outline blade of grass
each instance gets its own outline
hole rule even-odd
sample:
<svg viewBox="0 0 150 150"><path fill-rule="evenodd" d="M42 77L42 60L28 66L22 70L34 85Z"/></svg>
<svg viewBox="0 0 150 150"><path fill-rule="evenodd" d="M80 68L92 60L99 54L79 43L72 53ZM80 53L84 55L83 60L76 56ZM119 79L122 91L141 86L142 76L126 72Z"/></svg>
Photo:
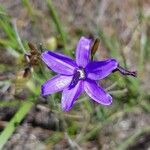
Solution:
<svg viewBox="0 0 150 150"><path fill-rule="evenodd" d="M3 33L4 31L5 36L6 34L5 39L0 39L0 44L4 47L10 47L14 49L19 52L18 45L18 43L16 39L16 35L14 29L10 20L12 19L10 17L6 15L4 16L5 15L0 15L0 30L1 28ZM7 14L5 9L0 5L0 11L1 11Z"/></svg>
<svg viewBox="0 0 150 150"><path fill-rule="evenodd" d="M29 111L33 105L34 103L27 101L29 102L24 102L21 106L20 108L15 115L8 124L5 129L4 129L0 135L0 150L3 148L7 141L11 136L15 130L17 126L23 119Z"/></svg>
<svg viewBox="0 0 150 150"><path fill-rule="evenodd" d="M32 5L31 5L29 0L22 0L23 5L26 7L30 16L33 16L33 12Z"/></svg>
<svg viewBox="0 0 150 150"><path fill-rule="evenodd" d="M58 16L57 12L51 0L46 0L47 4L48 7L52 18L55 24L57 30L60 35L62 41L65 49L66 49L66 33L65 33L60 20ZM66 50L64 51L67 53L68 53Z"/></svg>
<svg viewBox="0 0 150 150"><path fill-rule="evenodd" d="M18 32L16 24L16 20L13 20L13 24L16 37L18 43L21 48L22 52L25 53L26 53L26 51L23 45L19 35Z"/></svg>
<svg viewBox="0 0 150 150"><path fill-rule="evenodd" d="M5 100L6 101L1 100L0 105L0 107L15 106L20 106L18 105L22 104L22 102L18 100L7 101Z"/></svg>
<svg viewBox="0 0 150 150"><path fill-rule="evenodd" d="M0 25L2 28L4 32L5 30L5 32L9 38L13 41L14 41L14 32L9 22L8 23L8 18L7 17L3 17L3 19L2 17L0 21Z"/></svg>
<svg viewBox="0 0 150 150"><path fill-rule="evenodd" d="M10 41L5 39L1 39L0 37L0 45L4 46L5 47L9 47L7 46L11 47L14 47L14 44Z"/></svg>

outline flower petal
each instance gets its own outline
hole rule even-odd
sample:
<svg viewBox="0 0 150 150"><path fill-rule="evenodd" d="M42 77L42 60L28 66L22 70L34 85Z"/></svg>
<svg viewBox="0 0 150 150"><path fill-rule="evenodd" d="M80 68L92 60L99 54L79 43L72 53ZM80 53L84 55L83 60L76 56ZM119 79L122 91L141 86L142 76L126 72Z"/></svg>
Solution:
<svg viewBox="0 0 150 150"><path fill-rule="evenodd" d="M112 74L112 71L116 69L118 65L118 62L114 59L110 59L112 58L102 61L94 61L89 63L86 68L87 73L87 77L93 80L97 80L102 79L109 75L111 72Z"/></svg>
<svg viewBox="0 0 150 150"><path fill-rule="evenodd" d="M76 52L76 61L77 65L81 67L85 67L88 63L90 60L89 56L90 57L91 40L87 38L83 37L81 37L77 45Z"/></svg>
<svg viewBox="0 0 150 150"><path fill-rule="evenodd" d="M78 65L76 65L75 61L68 57L64 55L54 52L48 51L44 51L46 52L43 52L41 56L43 61L47 64L47 66L51 68L54 71L61 74L68 75L72 75L74 71L74 68Z"/></svg>
<svg viewBox="0 0 150 150"><path fill-rule="evenodd" d="M81 81L79 81L77 85L74 87L70 89L69 87L68 87L63 90L61 102L62 107L63 111L69 111L72 107L75 101L79 96L83 90L83 82Z"/></svg>
<svg viewBox="0 0 150 150"><path fill-rule="evenodd" d="M96 82L91 80L88 80L84 81L84 89L89 96L95 101L98 103L102 104L103 105L110 105L112 102L112 97L107 93L99 86L98 86Z"/></svg>
<svg viewBox="0 0 150 150"><path fill-rule="evenodd" d="M56 76L55 76L52 78L46 81L41 87L41 93L43 96L54 93L60 91L61 91L70 84L71 80L72 80L72 76L68 76L58 75Z"/></svg>

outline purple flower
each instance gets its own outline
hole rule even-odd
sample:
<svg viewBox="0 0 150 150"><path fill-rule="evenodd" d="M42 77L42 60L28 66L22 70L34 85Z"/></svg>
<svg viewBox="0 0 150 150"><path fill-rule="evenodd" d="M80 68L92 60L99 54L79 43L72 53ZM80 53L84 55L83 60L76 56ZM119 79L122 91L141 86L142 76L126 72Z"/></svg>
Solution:
<svg viewBox="0 0 150 150"><path fill-rule="evenodd" d="M91 61L90 58L90 53L92 41L91 40L84 37L83 38L82 36L77 45L76 52L76 61L75 61L68 57L61 54L49 51L46 51L42 53L42 59L46 64L51 69L58 74L44 83L41 88L42 95L44 96L50 94L52 94L59 91L63 91L62 94L61 105L63 110L65 111L69 111L72 107L74 103L81 93L85 91L93 100L100 104L105 105L110 105L112 102L112 97L107 93L105 91L98 83L97 80L103 79L115 70L116 70L118 66L118 62L114 59L110 58L102 61Z"/></svg>

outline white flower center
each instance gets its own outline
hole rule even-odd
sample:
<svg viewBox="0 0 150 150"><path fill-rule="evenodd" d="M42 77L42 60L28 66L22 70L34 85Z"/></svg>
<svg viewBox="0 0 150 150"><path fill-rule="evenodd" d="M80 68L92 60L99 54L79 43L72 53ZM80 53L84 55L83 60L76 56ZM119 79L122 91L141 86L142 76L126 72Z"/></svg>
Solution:
<svg viewBox="0 0 150 150"><path fill-rule="evenodd" d="M84 69L78 69L77 72L79 72L80 76L79 75L79 79L85 79L85 73Z"/></svg>

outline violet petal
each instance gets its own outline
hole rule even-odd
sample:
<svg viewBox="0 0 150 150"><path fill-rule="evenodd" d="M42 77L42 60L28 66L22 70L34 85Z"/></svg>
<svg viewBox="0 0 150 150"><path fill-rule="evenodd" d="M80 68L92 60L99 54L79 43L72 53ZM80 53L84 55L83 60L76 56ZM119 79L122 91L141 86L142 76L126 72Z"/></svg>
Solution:
<svg viewBox="0 0 150 150"><path fill-rule="evenodd" d="M84 81L84 89L89 96L95 101L98 103L102 104L103 105L110 105L112 102L112 98L109 94L104 91L104 89L99 86L98 85L96 82L88 79L89 80Z"/></svg>
<svg viewBox="0 0 150 150"><path fill-rule="evenodd" d="M53 71L58 73L61 74L68 75L72 75L74 71L74 68L78 66L76 65L75 61L68 57L64 55L54 52L48 51L44 51L46 52L43 52L41 56L43 61L47 64L47 66L53 70Z"/></svg>
<svg viewBox="0 0 150 150"><path fill-rule="evenodd" d="M112 71L116 69L118 65L118 62L114 59L110 59L112 58L102 61L94 61L89 63L86 68L87 73L87 77L93 80L97 80L105 78L107 76L112 73Z"/></svg>
<svg viewBox="0 0 150 150"><path fill-rule="evenodd" d="M77 85L74 87L70 89L69 87L68 87L63 90L61 102L62 110L65 111L69 111L72 107L76 99L79 97L83 90L83 82L81 81L79 81Z"/></svg>
<svg viewBox="0 0 150 150"><path fill-rule="evenodd" d="M61 75L57 75L52 78L46 81L41 87L41 92L43 93L41 93L43 96L54 93L60 91L61 91L66 87L69 85L72 80L72 76L65 76Z"/></svg>
<svg viewBox="0 0 150 150"><path fill-rule="evenodd" d="M77 45L76 52L76 62L78 66L83 67L84 67L89 63L90 59L90 55L91 41L90 39L83 37L81 37Z"/></svg>

